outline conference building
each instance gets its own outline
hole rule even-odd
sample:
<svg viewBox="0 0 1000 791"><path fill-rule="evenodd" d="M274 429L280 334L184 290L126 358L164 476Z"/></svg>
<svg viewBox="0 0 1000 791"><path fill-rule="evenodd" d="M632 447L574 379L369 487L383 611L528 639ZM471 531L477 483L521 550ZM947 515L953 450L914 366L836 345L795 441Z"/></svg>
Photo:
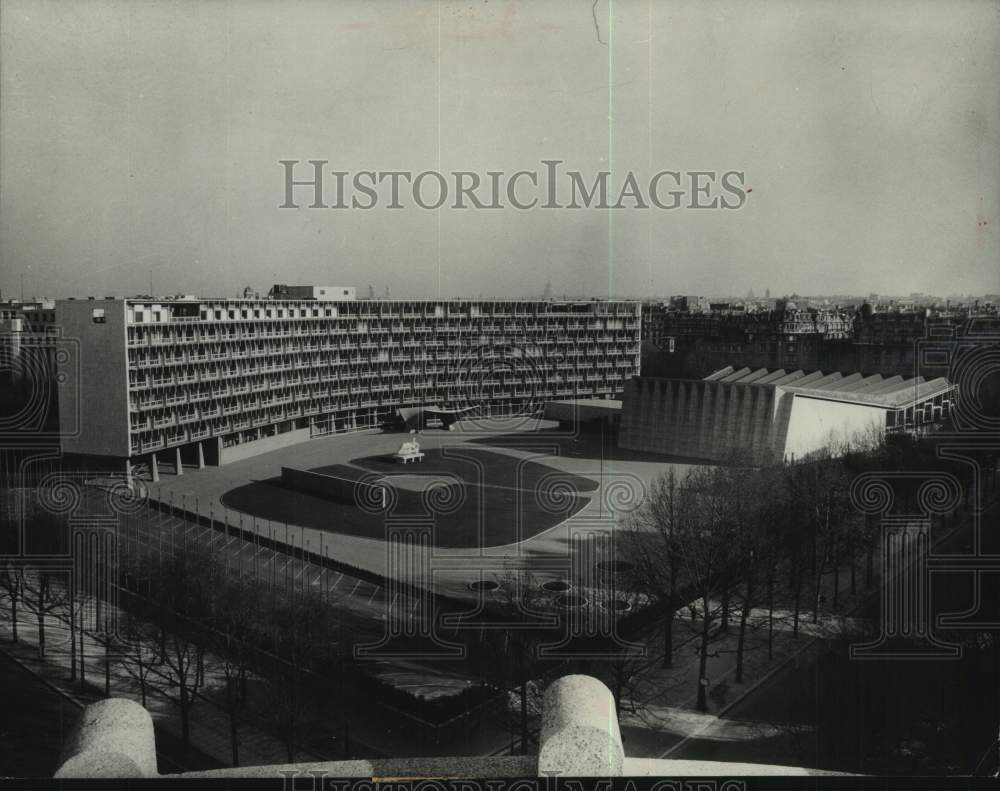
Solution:
<svg viewBox="0 0 1000 791"><path fill-rule="evenodd" d="M850 374L742 368L725 367L702 379L637 377L626 386L618 445L627 449L701 460L722 461L741 448L749 451L756 460L797 459L847 443L863 442L885 432L918 430L947 416L958 398L957 387L943 378L933 378Z"/></svg>
<svg viewBox="0 0 1000 791"><path fill-rule="evenodd" d="M549 398L619 398L627 381L639 373L641 304L631 301L407 300L354 299L354 290L336 287L285 287L271 290L278 298L210 299L192 297L58 300L55 313L65 337L75 339L70 353L60 359L59 416L80 430L62 439L63 452L124 464L168 462L182 471L184 465L222 464L317 436L379 427L415 408L425 407L448 414L500 415L539 414Z"/></svg>

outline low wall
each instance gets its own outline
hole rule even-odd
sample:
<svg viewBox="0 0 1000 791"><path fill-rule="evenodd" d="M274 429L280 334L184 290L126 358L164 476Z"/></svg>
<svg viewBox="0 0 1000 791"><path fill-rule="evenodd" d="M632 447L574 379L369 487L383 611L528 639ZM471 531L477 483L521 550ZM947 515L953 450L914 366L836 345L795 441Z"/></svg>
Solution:
<svg viewBox="0 0 1000 791"><path fill-rule="evenodd" d="M370 483L304 470L286 467L281 467L282 484L293 490L322 497L337 502L355 505L361 501L368 507L380 505L384 508L388 502L388 495L385 484Z"/></svg>
<svg viewBox="0 0 1000 791"><path fill-rule="evenodd" d="M224 465L247 458L309 440L311 437L309 428L291 430L290 431L227 447L221 447L220 452L219 464Z"/></svg>
<svg viewBox="0 0 1000 791"><path fill-rule="evenodd" d="M394 758L233 768L179 774L171 778L223 779L244 777L283 778L286 782L301 777L305 788L322 777L363 778L392 778L402 781L435 778L482 778L574 775L595 777L638 776L822 775L839 773L808 770L802 767L660 759L628 758L624 754L613 697L605 685L592 677L576 675L559 678L547 689L544 698L538 756L457 757L449 758ZM85 707L73 736L66 745L57 779L156 777L156 758L152 720L148 712L130 700L110 699Z"/></svg>

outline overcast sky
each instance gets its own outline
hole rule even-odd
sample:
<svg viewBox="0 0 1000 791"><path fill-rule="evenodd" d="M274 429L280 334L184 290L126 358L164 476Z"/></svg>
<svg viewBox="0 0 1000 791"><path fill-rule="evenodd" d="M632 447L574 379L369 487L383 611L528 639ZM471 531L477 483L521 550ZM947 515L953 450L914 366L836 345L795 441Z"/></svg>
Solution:
<svg viewBox="0 0 1000 791"><path fill-rule="evenodd" d="M534 0L530 2L265 2L212 0L126 3L4 0L0 8L2 100L0 111L0 285L4 298L18 296L22 273L27 297L146 293L151 269L156 293L235 294L248 284L262 292L275 282L351 285L401 297L540 295L550 279L554 294L624 295L784 293L1000 293L1000 5L996 2L631 2L620 0ZM660 170L742 170L751 193L740 210L428 210L420 209L279 210L284 194L282 159L327 159L331 170L532 170L545 158L562 159L566 169L648 177Z"/></svg>

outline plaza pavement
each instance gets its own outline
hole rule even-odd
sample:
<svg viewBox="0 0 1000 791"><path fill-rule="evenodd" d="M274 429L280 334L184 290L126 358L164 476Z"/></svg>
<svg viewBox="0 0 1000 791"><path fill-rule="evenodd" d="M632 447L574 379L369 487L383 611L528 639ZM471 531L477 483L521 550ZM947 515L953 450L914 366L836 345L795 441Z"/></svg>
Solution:
<svg viewBox="0 0 1000 791"><path fill-rule="evenodd" d="M425 430L419 438L424 449L474 444L470 447L534 461L593 480L600 485L596 491L578 495L587 501L579 513L536 535L505 546L474 548L411 547L409 560L390 558L386 541L297 526L293 512L283 524L240 513L223 505L221 498L231 489L279 475L282 465L307 469L336 464L349 464L350 459L394 453L408 434L397 432L368 431L318 438L222 466L202 469L185 468L182 476L171 474L169 465L161 465L160 483L146 482L150 497L284 543L298 552L303 550L384 576L405 578L406 565L430 574L434 591L459 598L473 597L468 584L526 566L542 580L590 573L574 566L570 538L581 530L589 534L608 534L622 515L637 505L651 481L671 467L689 467L661 460L575 458L568 455L552 455L559 447L544 435L532 433L533 428L552 428L553 423L508 419L477 423L457 423L455 430ZM489 444L490 436L508 436L518 431L535 451ZM389 565L400 571L389 574ZM478 526L469 524L470 533Z"/></svg>

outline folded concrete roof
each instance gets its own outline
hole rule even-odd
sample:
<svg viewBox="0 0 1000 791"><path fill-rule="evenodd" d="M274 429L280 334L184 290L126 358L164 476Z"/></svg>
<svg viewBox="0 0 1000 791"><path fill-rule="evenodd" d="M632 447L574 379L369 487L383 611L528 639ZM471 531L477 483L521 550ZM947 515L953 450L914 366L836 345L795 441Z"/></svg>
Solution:
<svg viewBox="0 0 1000 791"><path fill-rule="evenodd" d="M782 369L769 370L762 368L753 370L745 367L735 371L730 365L705 377L705 381L717 381L728 384L767 386L778 386L784 390L804 396L889 408L904 408L947 392L955 386L942 377L927 381L922 377L910 377L894 376L885 379L879 374L864 376L860 373L842 374L838 372L826 374L819 370L806 374L800 370L789 373Z"/></svg>

